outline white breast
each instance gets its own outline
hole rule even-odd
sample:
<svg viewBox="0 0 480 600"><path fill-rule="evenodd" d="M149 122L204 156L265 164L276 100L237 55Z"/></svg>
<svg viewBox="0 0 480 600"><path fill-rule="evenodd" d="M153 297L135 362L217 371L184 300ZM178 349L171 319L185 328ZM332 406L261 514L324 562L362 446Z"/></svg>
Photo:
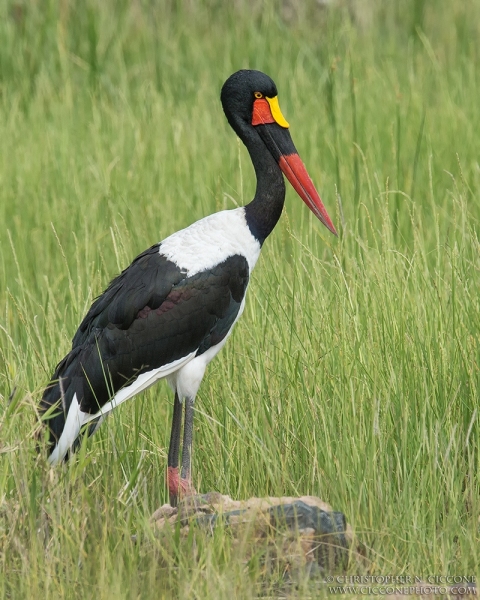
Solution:
<svg viewBox="0 0 480 600"><path fill-rule="evenodd" d="M171 235L161 242L159 251L180 268L186 271L188 276L207 270L222 262L230 256L239 254L247 258L250 274L253 269L259 256L261 248L259 243L250 231L246 222L244 207L235 209L223 211L210 215Z"/></svg>

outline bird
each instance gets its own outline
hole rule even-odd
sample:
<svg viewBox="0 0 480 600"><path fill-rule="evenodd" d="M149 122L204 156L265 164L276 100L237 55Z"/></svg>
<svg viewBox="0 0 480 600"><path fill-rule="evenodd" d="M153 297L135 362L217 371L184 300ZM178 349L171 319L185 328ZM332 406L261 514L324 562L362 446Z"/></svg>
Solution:
<svg viewBox="0 0 480 600"><path fill-rule="evenodd" d="M248 150L256 176L256 192L248 205L211 214L155 244L136 257L130 265L112 280L104 292L95 299L74 336L70 352L59 362L40 402L40 418L47 431L47 460L52 465L63 462L73 454L84 435L93 435L109 412L161 379L167 380L174 393L173 415L167 462L167 486L171 505L176 506L182 497L195 493L191 473L191 464L195 399L208 364L222 349L243 311L250 278L264 243L281 216L286 196L285 177L315 216L336 236L336 229L293 143L287 122L280 109L276 84L269 76L260 71L243 69L231 75L221 89L220 99L227 121ZM183 412L183 437L180 468L180 448Z"/></svg>

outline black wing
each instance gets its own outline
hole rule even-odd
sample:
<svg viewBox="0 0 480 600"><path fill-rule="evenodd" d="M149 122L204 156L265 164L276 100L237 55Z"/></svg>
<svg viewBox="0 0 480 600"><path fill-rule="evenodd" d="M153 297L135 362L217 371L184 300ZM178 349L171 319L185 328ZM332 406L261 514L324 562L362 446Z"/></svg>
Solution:
<svg viewBox="0 0 480 600"><path fill-rule="evenodd" d="M212 268L188 277L173 263L160 254L158 244L138 256L130 266L111 282L108 288L93 304L74 337L71 352L59 363L42 400L43 411L62 400L64 413L48 421L54 439L58 439L63 427L64 417L75 393L83 412L94 413L125 385L130 383L140 374L166 365L195 351L200 354L221 341L228 333L238 313L249 279L248 264L244 256L234 255Z"/></svg>
<svg viewBox="0 0 480 600"><path fill-rule="evenodd" d="M175 264L160 253L160 244L156 244L136 257L132 263L121 274L111 281L107 289L94 302L79 327L73 339L72 348L79 346L87 340L93 330L102 330L111 323L121 329L128 329L143 308L148 307L154 310L158 308L170 292L173 286L177 285L186 277L186 273L178 268Z"/></svg>

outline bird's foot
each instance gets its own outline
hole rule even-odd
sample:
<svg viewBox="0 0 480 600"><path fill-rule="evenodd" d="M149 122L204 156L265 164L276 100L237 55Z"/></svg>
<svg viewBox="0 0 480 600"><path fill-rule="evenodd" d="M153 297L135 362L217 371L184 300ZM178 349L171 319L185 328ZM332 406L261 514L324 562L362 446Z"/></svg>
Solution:
<svg viewBox="0 0 480 600"><path fill-rule="evenodd" d="M194 487L190 476L181 479L178 467L168 467L167 472L167 483L169 491L170 500L170 504L173 508L178 505L179 500L186 497L195 495L196 491Z"/></svg>

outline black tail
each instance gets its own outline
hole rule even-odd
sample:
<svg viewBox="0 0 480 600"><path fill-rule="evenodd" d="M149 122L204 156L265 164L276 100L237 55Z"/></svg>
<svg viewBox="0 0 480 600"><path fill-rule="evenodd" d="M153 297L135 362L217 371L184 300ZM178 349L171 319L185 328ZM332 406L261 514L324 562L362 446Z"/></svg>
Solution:
<svg viewBox="0 0 480 600"><path fill-rule="evenodd" d="M49 384L45 390L40 403L40 412L44 425L49 429L48 450L49 456L61 436L65 425L67 415L75 393L77 393L77 398L82 398L79 394L80 391L75 384L78 380L78 372L79 364L77 359L80 349L74 349L58 364Z"/></svg>

